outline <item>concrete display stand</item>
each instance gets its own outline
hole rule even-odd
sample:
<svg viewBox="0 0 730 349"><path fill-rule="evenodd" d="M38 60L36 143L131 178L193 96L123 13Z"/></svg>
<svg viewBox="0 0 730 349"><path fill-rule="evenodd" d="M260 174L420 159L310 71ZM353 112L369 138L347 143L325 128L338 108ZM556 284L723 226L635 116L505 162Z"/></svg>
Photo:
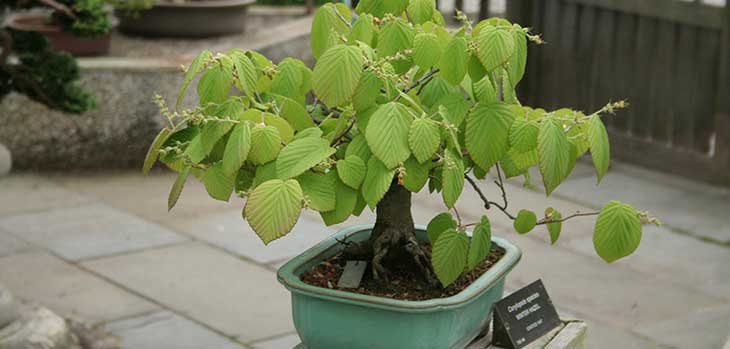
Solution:
<svg viewBox="0 0 730 349"><path fill-rule="evenodd" d="M584 349L587 332L587 325L582 321L576 320L563 321L563 325L553 330L527 346L523 349ZM491 344L491 332L486 335L477 339L464 349L500 349L502 348ZM292 349L317 349L315 348L306 348L303 344L299 344Z"/></svg>

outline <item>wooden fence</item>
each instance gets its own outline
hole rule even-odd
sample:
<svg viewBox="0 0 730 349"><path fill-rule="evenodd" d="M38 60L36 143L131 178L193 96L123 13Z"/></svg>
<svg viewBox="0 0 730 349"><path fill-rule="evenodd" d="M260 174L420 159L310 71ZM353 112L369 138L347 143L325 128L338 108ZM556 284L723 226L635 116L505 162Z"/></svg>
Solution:
<svg viewBox="0 0 730 349"><path fill-rule="evenodd" d="M610 100L628 99L632 107L606 119L610 132L614 155L619 158L669 172L726 185L730 184L730 50L730 3L723 8L676 0L507 0L507 16L513 21L532 27L534 32L543 34L548 44L530 48L527 73L519 92L523 103L554 109L570 106L586 111L596 110Z"/></svg>

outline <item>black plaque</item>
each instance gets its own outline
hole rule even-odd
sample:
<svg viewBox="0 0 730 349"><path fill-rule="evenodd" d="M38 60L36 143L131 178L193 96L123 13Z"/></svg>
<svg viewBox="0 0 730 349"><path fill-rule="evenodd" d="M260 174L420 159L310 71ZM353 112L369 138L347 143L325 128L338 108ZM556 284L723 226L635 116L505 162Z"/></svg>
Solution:
<svg viewBox="0 0 730 349"><path fill-rule="evenodd" d="M495 303L494 310L492 343L503 348L516 349L522 348L552 330L561 325L561 321L541 280L538 280Z"/></svg>

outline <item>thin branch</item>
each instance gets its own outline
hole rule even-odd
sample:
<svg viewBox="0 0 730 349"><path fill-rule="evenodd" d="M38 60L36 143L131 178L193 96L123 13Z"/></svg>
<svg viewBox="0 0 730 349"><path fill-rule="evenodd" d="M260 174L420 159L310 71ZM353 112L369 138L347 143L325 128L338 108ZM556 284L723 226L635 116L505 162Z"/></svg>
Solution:
<svg viewBox="0 0 730 349"><path fill-rule="evenodd" d="M506 191L504 186L503 179L501 173L501 169L499 165L499 163L496 164L496 169L498 177L498 181L495 181L495 183L500 189L502 194L503 204L503 209L507 209L508 205L508 203Z"/></svg>
<svg viewBox="0 0 730 349"><path fill-rule="evenodd" d="M565 222L566 221L573 218L587 216L595 216L600 214L600 212L576 212L576 213L566 217L559 219L544 219L538 222L537 225L543 225L548 224Z"/></svg>
<svg viewBox="0 0 730 349"><path fill-rule="evenodd" d="M477 193L482 201L484 202L484 206L488 211L492 206L496 207L502 211L508 218L509 218L515 221L516 217L507 211L506 204L503 206L496 202L488 200L482 190L478 186L474 180L469 176L464 176Z"/></svg>
<svg viewBox="0 0 730 349"><path fill-rule="evenodd" d="M355 119L352 119L349 123L348 127L337 137L331 142L331 146L333 146L339 142L343 138L348 135L348 134L351 130L355 124Z"/></svg>
<svg viewBox="0 0 730 349"><path fill-rule="evenodd" d="M409 92L431 78L437 73L441 70L436 68L432 68L429 72L416 81L411 85L407 87L402 91L407 94ZM397 96L395 100L397 101L400 97L401 96Z"/></svg>

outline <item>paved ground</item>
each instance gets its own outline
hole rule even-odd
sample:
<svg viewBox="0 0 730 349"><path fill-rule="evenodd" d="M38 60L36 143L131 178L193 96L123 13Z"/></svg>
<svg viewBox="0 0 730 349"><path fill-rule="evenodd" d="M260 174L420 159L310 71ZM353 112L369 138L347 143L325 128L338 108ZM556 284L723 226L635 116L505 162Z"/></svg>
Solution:
<svg viewBox="0 0 730 349"><path fill-rule="evenodd" d="M290 348L297 340L290 317L289 294L275 281L275 269L285 261L340 227L324 228L315 215L308 212L290 236L265 248L240 218L241 202L226 204L210 200L200 184L189 182L176 209L168 214L164 200L174 177L161 171L143 179L137 172L85 175L50 175L16 174L0 179L0 281L21 297L40 301L60 312L107 325L110 330L124 338L130 349L188 348L192 349L265 348ZM607 198L617 198L656 213L667 225L646 229L640 249L634 256L609 266L596 257L591 246L592 218L568 223L557 246L546 244L547 233L539 229L527 236L517 236L498 211L490 214L497 233L516 242L525 251L523 260L507 280L511 290L542 277L562 314L588 320L590 348L721 348L730 333L730 260L730 191L618 164L597 190L590 166L580 163L575 175L556 192L558 197L547 200L540 192L522 187L517 181L509 183L512 205L542 210L549 204L565 212L598 208ZM423 223L442 209L440 198L419 194L415 200L416 221ZM466 219L475 220L482 213L474 192L468 191L458 204ZM346 224L372 222L373 214L367 214Z"/></svg>

